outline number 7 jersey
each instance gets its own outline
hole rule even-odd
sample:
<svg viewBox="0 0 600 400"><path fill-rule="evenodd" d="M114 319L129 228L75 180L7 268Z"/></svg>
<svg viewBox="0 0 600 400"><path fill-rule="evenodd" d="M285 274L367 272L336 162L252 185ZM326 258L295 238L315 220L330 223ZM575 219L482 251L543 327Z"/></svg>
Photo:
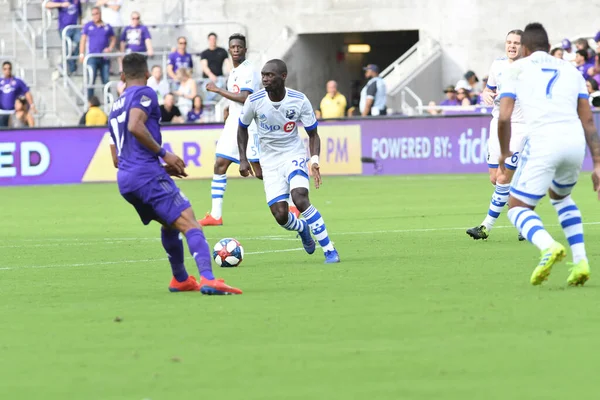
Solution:
<svg viewBox="0 0 600 400"><path fill-rule="evenodd" d="M527 128L528 136L547 136L553 134L583 134L581 123L577 113L578 99L588 97L585 81L577 69L566 61L553 57L546 52L538 51L527 57L516 61L506 70L499 98L508 97L519 100Z"/></svg>

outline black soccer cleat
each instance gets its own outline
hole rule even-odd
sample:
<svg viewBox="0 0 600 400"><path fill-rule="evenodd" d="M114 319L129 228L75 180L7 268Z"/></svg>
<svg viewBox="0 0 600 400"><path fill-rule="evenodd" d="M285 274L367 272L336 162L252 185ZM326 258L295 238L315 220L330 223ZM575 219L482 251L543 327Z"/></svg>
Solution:
<svg viewBox="0 0 600 400"><path fill-rule="evenodd" d="M526 239L519 231L518 240L521 241L525 241Z"/></svg>
<svg viewBox="0 0 600 400"><path fill-rule="evenodd" d="M489 236L487 228L485 226L481 225L467 230L466 233L475 240L487 240L488 236Z"/></svg>

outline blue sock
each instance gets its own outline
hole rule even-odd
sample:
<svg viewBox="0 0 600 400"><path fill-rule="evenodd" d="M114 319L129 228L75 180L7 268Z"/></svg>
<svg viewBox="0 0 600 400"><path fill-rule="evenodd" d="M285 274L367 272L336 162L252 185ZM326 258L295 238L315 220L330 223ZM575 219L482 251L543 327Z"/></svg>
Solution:
<svg viewBox="0 0 600 400"><path fill-rule="evenodd" d="M321 215L315 207L311 205L308 209L303 212L302 213L308 224L310 228L313 235L314 235L322 249L325 251L331 251L335 249L329 238L324 221Z"/></svg>
<svg viewBox="0 0 600 400"><path fill-rule="evenodd" d="M281 226L286 229L292 231L302 232L304 226L301 222L293 213L289 212L288 215L288 220L286 224Z"/></svg>
<svg viewBox="0 0 600 400"><path fill-rule="evenodd" d="M560 223L570 246L574 264L576 264L583 260L587 260L587 258L584 241L582 218L582 215L576 204L572 199L571 196L568 196L561 200L551 200L551 203L557 212Z"/></svg>
<svg viewBox="0 0 600 400"><path fill-rule="evenodd" d="M173 275L178 282L185 282L188 278L188 274L184 265L184 253L182 241L179 237L179 232L176 230L167 230L163 228L161 231L161 236L162 244L168 256Z"/></svg>
<svg viewBox="0 0 600 400"><path fill-rule="evenodd" d="M493 227L500 214L508 201L510 188L510 184L496 184L495 190L490 203L488 213L482 224L490 231Z"/></svg>
<svg viewBox="0 0 600 400"><path fill-rule="evenodd" d="M209 247L202 230L196 228L190 230L185 234L187 241L189 250L197 265L200 276L210 280L215 279L212 270L211 261L212 263L211 253Z"/></svg>

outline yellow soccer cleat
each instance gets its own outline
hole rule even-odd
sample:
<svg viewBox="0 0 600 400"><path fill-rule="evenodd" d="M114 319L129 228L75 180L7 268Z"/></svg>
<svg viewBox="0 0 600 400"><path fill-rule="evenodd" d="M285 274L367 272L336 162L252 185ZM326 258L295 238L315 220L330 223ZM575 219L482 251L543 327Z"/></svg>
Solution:
<svg viewBox="0 0 600 400"><path fill-rule="evenodd" d="M531 275L530 281L532 285L539 285L543 282L548 279L553 265L557 262L562 261L566 256L566 251L564 247L560 243L556 242L548 248L542 252L540 261L538 265Z"/></svg>
<svg viewBox="0 0 600 400"><path fill-rule="evenodd" d="M573 286L579 286L579 285L583 286L590 276L590 271L589 264L587 260L582 260L578 263L572 265L574 266L570 269L571 273L567 280L568 285Z"/></svg>

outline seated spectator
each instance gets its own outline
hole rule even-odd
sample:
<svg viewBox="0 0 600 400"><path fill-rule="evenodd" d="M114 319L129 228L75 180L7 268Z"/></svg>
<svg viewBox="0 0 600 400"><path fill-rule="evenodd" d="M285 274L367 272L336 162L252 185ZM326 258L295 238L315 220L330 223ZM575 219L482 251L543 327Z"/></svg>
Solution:
<svg viewBox="0 0 600 400"><path fill-rule="evenodd" d="M457 98L457 92L454 86L450 85L444 91L444 92L446 98L441 102L440 103L441 106L456 106L461 105L461 103Z"/></svg>
<svg viewBox="0 0 600 400"><path fill-rule="evenodd" d="M589 43L587 39L581 38L576 40L575 45L577 50L583 50L587 52L587 59L590 60L594 59L594 58L596 54L594 50L589 46Z"/></svg>
<svg viewBox="0 0 600 400"><path fill-rule="evenodd" d="M46 9L58 9L58 32L62 41L64 33L64 28L70 25L79 25L81 21L82 12L80 0L51 0L46 3ZM77 56L79 53L79 46L81 35L81 31L78 29L69 29L66 33L67 37L69 37L73 44L72 53L65 56ZM67 74L70 75L77 70L77 59L70 59L67 61L68 69Z"/></svg>
<svg viewBox="0 0 600 400"><path fill-rule="evenodd" d="M29 106L27 100L24 96L19 96L15 101L14 107L15 113L9 116L9 128L15 128L34 127L34 120L32 115L28 112Z"/></svg>
<svg viewBox="0 0 600 400"><path fill-rule="evenodd" d="M464 78L458 81L455 86L457 90L461 87L468 89L471 94L477 94L481 91L478 84L479 80L477 76L473 71L469 70L464 74Z"/></svg>
<svg viewBox="0 0 600 400"><path fill-rule="evenodd" d="M584 79L588 79L590 77L589 73L591 67L593 73L594 64L589 62L588 61L588 53L585 49L581 49L576 52L576 57L575 62L577 68L584 78Z"/></svg>
<svg viewBox="0 0 600 400"><path fill-rule="evenodd" d="M164 104L160 106L161 114L161 123L183 123L184 119L179 109L175 104L174 94L168 93L164 98Z"/></svg>
<svg viewBox="0 0 600 400"><path fill-rule="evenodd" d="M121 41L120 46L121 52L129 53L133 52L142 53L146 53L151 57L154 53L151 36L148 30L148 28L141 23L141 17L139 12L135 11L131 13L131 20L130 25L124 28L120 37Z"/></svg>
<svg viewBox="0 0 600 400"><path fill-rule="evenodd" d="M467 88L462 87L457 89L457 100L461 106L470 106L472 105L470 96L472 96Z"/></svg>
<svg viewBox="0 0 600 400"><path fill-rule="evenodd" d="M193 122L197 123L204 122L204 119L202 115L203 111L203 101L201 96L198 95L193 98L193 106L191 110L187 114L187 122Z"/></svg>
<svg viewBox="0 0 600 400"><path fill-rule="evenodd" d="M177 49L173 52L169 54L167 69L167 74L169 78L176 81L177 79L176 73L179 68L186 68L190 70L190 74L193 74L193 63L191 54L187 53L187 41L185 37L182 36L177 39L178 44Z"/></svg>
<svg viewBox="0 0 600 400"><path fill-rule="evenodd" d="M151 76L147 82L147 86L151 87L156 93L158 98L159 104L161 106L164 102L164 96L170 92L169 84L166 79L163 78L162 68L158 65L154 65L151 70Z"/></svg>
<svg viewBox="0 0 600 400"><path fill-rule="evenodd" d="M103 21L99 6L92 9L92 20L83 26L80 44L80 62L83 62L86 51L86 46L89 37L89 44L88 49L90 54L99 53L111 53L115 49L116 41L115 35L111 26ZM92 70L91 82L87 82L90 86L95 85L96 79L99 71L100 71L102 83L105 84L109 82L110 64L110 59L103 57L93 57L88 59L88 64ZM88 88L88 99L94 95L94 87Z"/></svg>
<svg viewBox="0 0 600 400"><path fill-rule="evenodd" d="M574 63L575 61L575 53L573 50L572 44L570 40L566 38L562 40L563 58L566 61Z"/></svg>
<svg viewBox="0 0 600 400"><path fill-rule="evenodd" d="M107 115L104 112L100 107L100 102L97 96L92 96L88 101L88 110L84 113L79 122L79 125L92 126L106 126L108 121Z"/></svg>
<svg viewBox="0 0 600 400"><path fill-rule="evenodd" d="M15 110L14 106L18 97L24 96L28 102L29 106L29 112L35 113L35 107L32 96L26 83L22 79L12 76L12 64L6 60L2 65L3 73L3 77L0 81L0 109L6 112L0 115L0 127L7 127L9 123L9 114Z"/></svg>
<svg viewBox="0 0 600 400"><path fill-rule="evenodd" d="M598 82L594 79L589 77L586 81L586 85L588 92L590 105L594 107L600 107L600 93L599 86Z"/></svg>
<svg viewBox="0 0 600 400"><path fill-rule="evenodd" d="M203 77L209 79L216 84L219 77L224 77L223 68L224 62L229 59L227 51L223 48L217 46L217 35L214 33L209 33L208 38L208 48L200 53Z"/></svg>
<svg viewBox="0 0 600 400"><path fill-rule="evenodd" d="M320 119L343 118L345 115L347 107L347 101L345 96L338 91L337 82L332 80L326 83L326 91L327 93L320 102L320 107L315 111L316 117Z"/></svg>
<svg viewBox="0 0 600 400"><path fill-rule="evenodd" d="M564 50L561 48L553 48L550 53L552 56L560 59L564 59Z"/></svg>
<svg viewBox="0 0 600 400"><path fill-rule="evenodd" d="M197 93L197 84L195 80L191 78L191 75L188 69L184 68L180 68L177 72L177 79L180 83L178 90L173 93L178 97L177 105L182 115L186 115L191 110L192 106L192 100L196 97Z"/></svg>

